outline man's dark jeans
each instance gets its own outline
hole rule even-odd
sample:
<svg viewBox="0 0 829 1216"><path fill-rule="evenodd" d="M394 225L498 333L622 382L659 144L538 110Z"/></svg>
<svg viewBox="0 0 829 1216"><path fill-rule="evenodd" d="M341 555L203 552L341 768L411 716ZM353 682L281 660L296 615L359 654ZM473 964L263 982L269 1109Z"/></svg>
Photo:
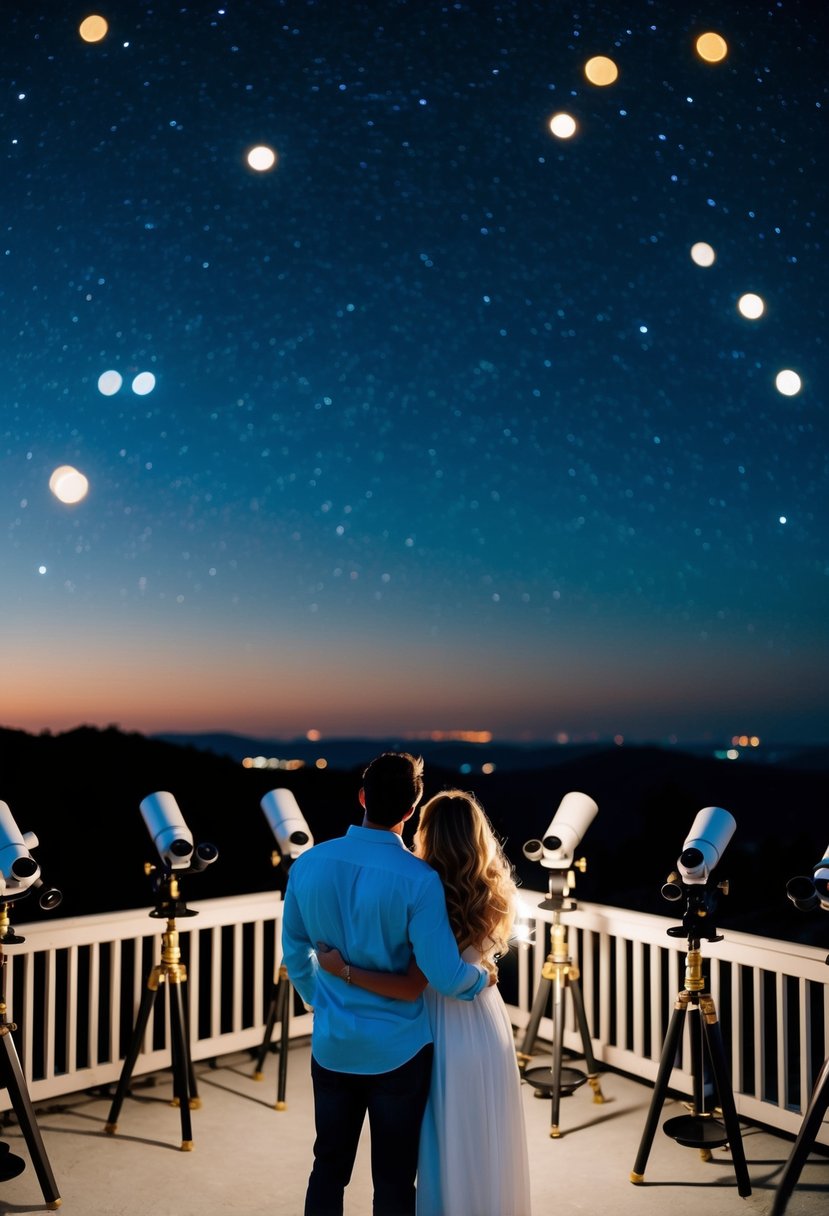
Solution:
<svg viewBox="0 0 829 1216"><path fill-rule="evenodd" d="M373 1216L415 1216L415 1183L420 1129L430 1084L433 1047L430 1043L397 1070L379 1074L339 1073L325 1069L312 1058L316 1136L313 1168L306 1193L305 1216L343 1216L343 1192L350 1180L366 1111L370 1119L371 1165L374 1191Z"/></svg>

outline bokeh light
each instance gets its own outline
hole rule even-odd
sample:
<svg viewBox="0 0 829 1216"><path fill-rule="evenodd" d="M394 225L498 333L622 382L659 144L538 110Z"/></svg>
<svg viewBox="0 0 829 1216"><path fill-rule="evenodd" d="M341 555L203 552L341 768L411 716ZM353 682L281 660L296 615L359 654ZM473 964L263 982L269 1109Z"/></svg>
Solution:
<svg viewBox="0 0 829 1216"><path fill-rule="evenodd" d="M575 134L577 127L576 121L570 114L563 112L559 112L552 116L549 121L549 128L552 134L561 139L569 139Z"/></svg>
<svg viewBox="0 0 829 1216"><path fill-rule="evenodd" d="M265 172L271 169L275 166L277 159L277 154L274 149L266 145L259 145L250 149L246 156L248 166L258 172Z"/></svg>
<svg viewBox="0 0 829 1216"><path fill-rule="evenodd" d="M90 15L83 20L79 27L79 33L82 40L89 43L93 43L98 42L104 39L108 32L108 24L105 18L99 15Z"/></svg>
<svg viewBox="0 0 829 1216"><path fill-rule="evenodd" d="M66 504L74 504L82 500L87 494L89 487L88 479L73 466L65 465L56 468L51 475L49 481L49 487L54 496L60 501Z"/></svg>
<svg viewBox="0 0 829 1216"><path fill-rule="evenodd" d="M149 394L154 388L157 380L152 372L141 372L132 380L132 391L136 394L141 396Z"/></svg>
<svg viewBox="0 0 829 1216"><path fill-rule="evenodd" d="M107 370L100 375L98 381L98 389L101 394L107 396L113 395L118 392L122 385L123 381L122 376L116 370Z"/></svg>
<svg viewBox="0 0 829 1216"><path fill-rule="evenodd" d="M599 87L610 85L618 79L618 68L613 60L605 56L596 56L588 60L584 68L585 75L589 82Z"/></svg>
<svg viewBox="0 0 829 1216"><path fill-rule="evenodd" d="M801 377L793 369L783 369L776 375L775 382L776 387L780 393L786 396L793 396L800 392L802 385Z"/></svg>
<svg viewBox="0 0 829 1216"><path fill-rule="evenodd" d="M714 264L716 257L716 253L712 246L705 242L697 242L691 247L690 254L691 258L694 263L701 267L709 267Z"/></svg>
<svg viewBox="0 0 829 1216"><path fill-rule="evenodd" d="M739 298L737 306L742 316L748 319L757 319L762 316L765 311L765 303L761 297L753 293L745 293Z"/></svg>
<svg viewBox="0 0 829 1216"><path fill-rule="evenodd" d="M724 38L716 32L708 31L699 36L696 41L696 51L702 60L712 63L721 62L726 56L728 52L728 46Z"/></svg>

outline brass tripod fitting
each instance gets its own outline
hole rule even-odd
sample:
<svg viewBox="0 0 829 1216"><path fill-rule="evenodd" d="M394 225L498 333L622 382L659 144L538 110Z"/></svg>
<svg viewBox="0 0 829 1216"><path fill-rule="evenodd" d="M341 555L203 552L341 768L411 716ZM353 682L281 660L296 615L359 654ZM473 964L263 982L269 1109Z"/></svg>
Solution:
<svg viewBox="0 0 829 1216"><path fill-rule="evenodd" d="M688 992L700 992L704 990L705 986L705 982L702 974L702 957L699 949L690 949L686 957L686 964L685 987Z"/></svg>
<svg viewBox="0 0 829 1216"><path fill-rule="evenodd" d="M181 952L179 944L179 935L174 918L167 921L167 927L162 937L161 971L173 983L182 983L186 981L186 966L181 963Z"/></svg>
<svg viewBox="0 0 829 1216"><path fill-rule="evenodd" d="M551 936L551 954L553 961L559 963L566 962L568 958L567 931L565 926L559 921L552 925Z"/></svg>
<svg viewBox="0 0 829 1216"><path fill-rule="evenodd" d="M600 1078L596 1074L588 1075L588 1082L593 1092L593 1100L594 1104L605 1104L605 1099L601 1089Z"/></svg>

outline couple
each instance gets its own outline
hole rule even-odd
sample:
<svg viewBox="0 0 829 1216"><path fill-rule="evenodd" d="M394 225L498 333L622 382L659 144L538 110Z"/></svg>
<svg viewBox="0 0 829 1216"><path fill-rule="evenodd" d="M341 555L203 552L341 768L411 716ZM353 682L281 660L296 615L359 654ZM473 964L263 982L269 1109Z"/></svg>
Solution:
<svg viewBox="0 0 829 1216"><path fill-rule="evenodd" d="M364 812L363 824L302 854L292 865L286 890L283 923L283 960L293 985L313 1011L312 1058L316 1132L314 1163L307 1189L305 1216L340 1216L366 1112L370 1123L375 1216L530 1216L529 1177L523 1111L512 1030L496 981L495 956L504 951L513 916L514 887L509 867L483 811L471 795L453 790L436 795L422 808L412 854L403 843L402 830L423 796L423 761L406 753L383 753L366 768L359 796Z"/></svg>

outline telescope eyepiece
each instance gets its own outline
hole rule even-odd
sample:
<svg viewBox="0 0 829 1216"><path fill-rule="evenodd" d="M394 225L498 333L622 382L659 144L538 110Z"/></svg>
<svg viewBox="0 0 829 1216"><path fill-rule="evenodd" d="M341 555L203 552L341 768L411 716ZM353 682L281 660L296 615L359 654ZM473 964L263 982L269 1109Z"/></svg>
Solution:
<svg viewBox="0 0 829 1216"><path fill-rule="evenodd" d="M683 892L679 876L677 873L671 873L661 888L661 893L664 899L671 902L676 902L682 898Z"/></svg>
<svg viewBox="0 0 829 1216"><path fill-rule="evenodd" d="M169 846L169 851L177 857L183 858L189 856L193 849L192 843L184 839L175 839Z"/></svg>
<svg viewBox="0 0 829 1216"><path fill-rule="evenodd" d="M295 830L290 834L289 839L291 843L300 846L308 844L310 840L309 834L301 830Z"/></svg>
<svg viewBox="0 0 829 1216"><path fill-rule="evenodd" d="M786 886L786 894L796 908L801 911L810 911L820 905L820 898L813 879L807 876L796 876L789 880Z"/></svg>
<svg viewBox="0 0 829 1216"><path fill-rule="evenodd" d="M201 872L209 865L213 863L218 857L218 847L211 843L203 842L196 846L190 868L194 872Z"/></svg>
<svg viewBox="0 0 829 1216"><path fill-rule="evenodd" d="M28 856L20 856L15 859L10 867L10 871L15 878L19 880L24 880L30 878L38 872L38 865L32 857Z"/></svg>
<svg viewBox="0 0 829 1216"><path fill-rule="evenodd" d="M48 911L53 910L59 906L62 902L63 897L61 892L55 888L46 888L41 894L39 898L39 905L43 910Z"/></svg>
<svg viewBox="0 0 829 1216"><path fill-rule="evenodd" d="M543 848L551 852L558 851L562 846L562 840L558 836L552 835L547 835L542 842Z"/></svg>
<svg viewBox="0 0 829 1216"><path fill-rule="evenodd" d="M680 863L689 870L694 870L704 864L704 856L700 849L693 847L689 847L682 852L679 859Z"/></svg>

